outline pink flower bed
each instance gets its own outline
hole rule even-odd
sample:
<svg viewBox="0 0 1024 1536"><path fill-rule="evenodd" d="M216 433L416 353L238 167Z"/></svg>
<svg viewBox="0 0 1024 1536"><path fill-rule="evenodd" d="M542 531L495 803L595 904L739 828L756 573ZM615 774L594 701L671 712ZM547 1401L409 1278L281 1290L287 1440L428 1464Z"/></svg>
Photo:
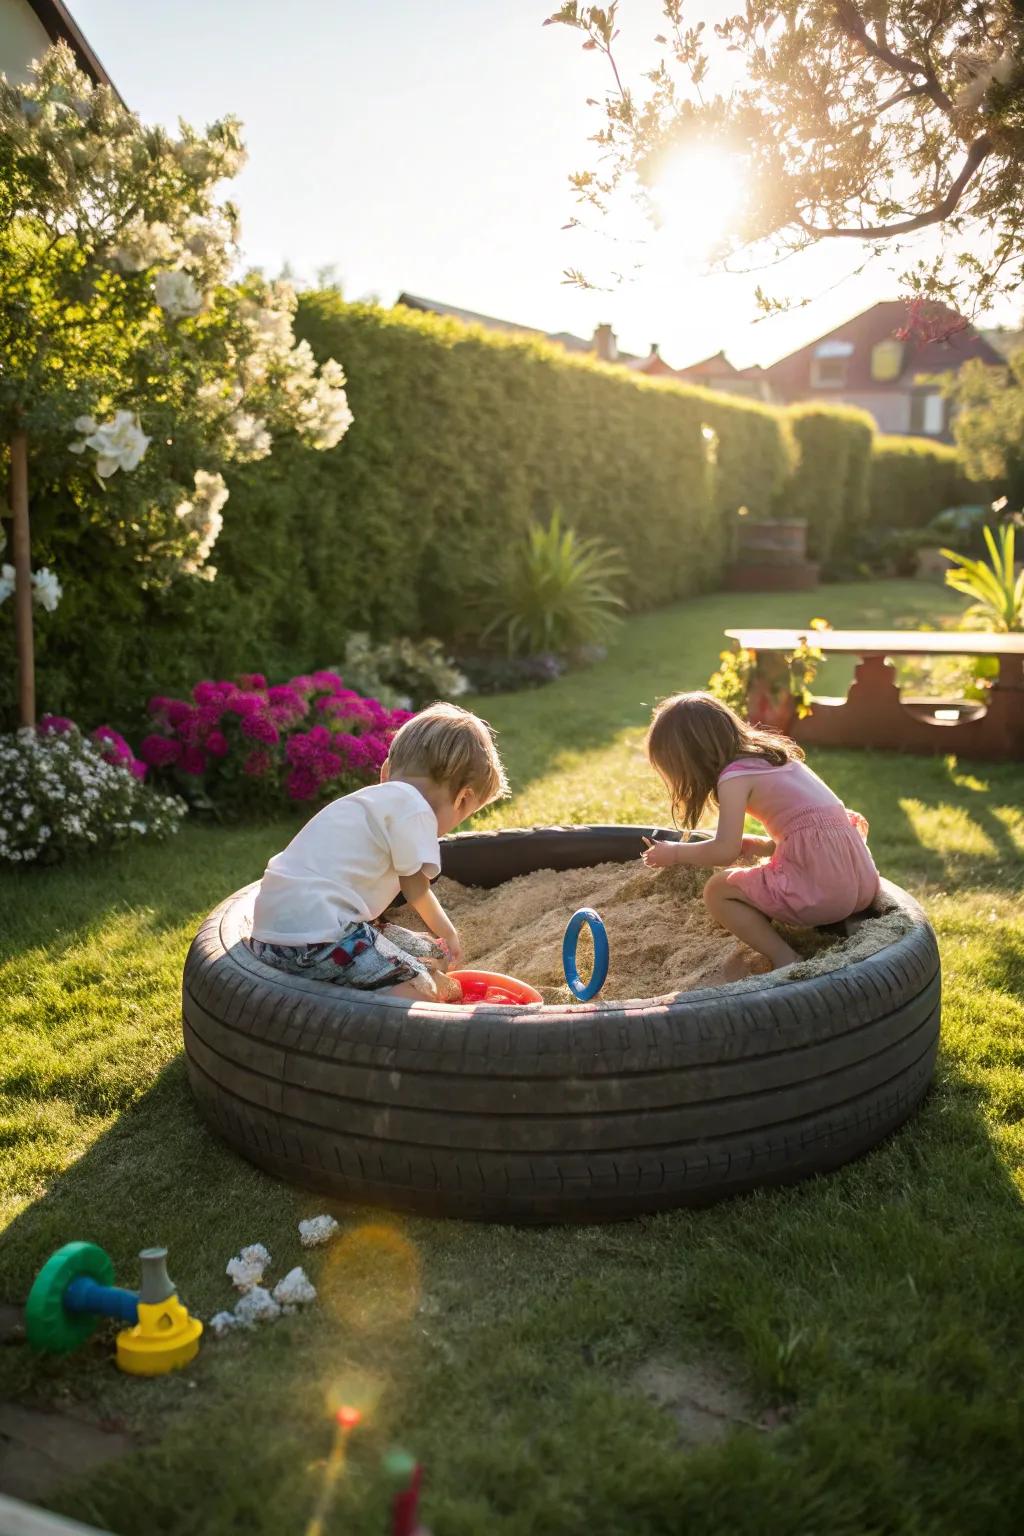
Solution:
<svg viewBox="0 0 1024 1536"><path fill-rule="evenodd" d="M198 780L213 800L229 797L250 798L255 787L276 794L282 788L293 801L310 801L376 779L395 730L411 716L407 710L392 710L347 688L336 672L320 671L272 687L262 673L245 674L237 682L208 680L195 684L190 701L156 695L148 705L155 729L138 746L142 764Z"/></svg>
<svg viewBox="0 0 1024 1536"><path fill-rule="evenodd" d="M108 725L102 725L90 733L90 739L97 744L105 760L109 763L122 766L135 777L141 780L145 778L148 770L147 762L139 759L125 738ZM41 735L63 735L77 730L75 723L68 718L45 713L37 723L36 730Z"/></svg>

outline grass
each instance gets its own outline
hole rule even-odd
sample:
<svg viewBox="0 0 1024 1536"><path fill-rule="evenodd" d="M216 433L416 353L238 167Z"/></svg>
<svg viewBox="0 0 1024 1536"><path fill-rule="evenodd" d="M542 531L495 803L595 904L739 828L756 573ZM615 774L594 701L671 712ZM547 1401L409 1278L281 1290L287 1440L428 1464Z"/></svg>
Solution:
<svg viewBox="0 0 1024 1536"><path fill-rule="evenodd" d="M922 898L940 935L946 979L943 1042L935 1088L916 1120L866 1159L819 1183L616 1227L533 1231L465 1226L341 1209L343 1236L309 1262L324 1304L254 1337L207 1344L189 1372L142 1384L114 1371L109 1331L69 1360L33 1359L21 1345L0 1349L0 1396L123 1424L138 1436L138 1452L62 1490L55 1507L120 1533L274 1536L304 1529L321 1484L332 1406L348 1398L367 1407L326 1530L377 1536L387 1528L380 1453L396 1443L414 1450L428 1469L424 1514L435 1535L742 1536L991 1536L1016 1529L1022 1493L1021 1195L1024 1188L1024 768L846 752L815 754L814 766L872 822L872 845L885 872ZM109 1248L123 1284L136 1284L135 1251L156 1239L169 1244L172 1273L201 1317L231 1302L223 1264L243 1242L264 1240L283 1269L299 1261L294 1222L324 1206L252 1170L209 1136L196 1117L179 1056L178 985L183 954L201 916L226 891L256 876L286 827L188 828L172 844L0 880L2 1221L0 1296L22 1299L40 1262L61 1241L87 1236ZM812 617L802 596L715 596L630 622L607 663L539 692L489 700L517 793L488 823L664 819L664 799L637 751L649 705L659 694L706 679L728 622L796 624ZM724 1367L776 1429L738 1428L719 1444L682 1451L673 1418L632 1385L637 1368L654 1358ZM952 596L912 583L828 588L812 600L836 624L910 624L956 610Z"/></svg>

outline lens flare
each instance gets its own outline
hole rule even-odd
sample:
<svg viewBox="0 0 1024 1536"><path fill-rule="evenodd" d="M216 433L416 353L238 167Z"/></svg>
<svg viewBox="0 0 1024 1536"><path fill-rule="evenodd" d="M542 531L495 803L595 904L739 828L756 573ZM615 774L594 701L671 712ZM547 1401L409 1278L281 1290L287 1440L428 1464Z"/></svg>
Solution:
<svg viewBox="0 0 1024 1536"><path fill-rule="evenodd" d="M691 146L676 151L667 159L655 178L650 191L657 224L666 242L683 256L696 260L707 258L724 238L739 207L744 189L743 165L739 157L720 148Z"/></svg>

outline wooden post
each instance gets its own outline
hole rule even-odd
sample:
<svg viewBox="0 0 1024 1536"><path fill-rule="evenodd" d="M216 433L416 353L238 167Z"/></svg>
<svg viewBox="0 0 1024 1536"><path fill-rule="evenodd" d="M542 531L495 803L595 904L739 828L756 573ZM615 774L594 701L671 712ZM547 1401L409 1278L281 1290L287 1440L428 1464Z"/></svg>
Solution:
<svg viewBox="0 0 1024 1536"><path fill-rule="evenodd" d="M15 570L15 619L18 680L19 719L22 726L33 726L35 722L35 683L29 514L27 437L24 431L16 430L10 438L11 466L11 507L13 519L13 562Z"/></svg>

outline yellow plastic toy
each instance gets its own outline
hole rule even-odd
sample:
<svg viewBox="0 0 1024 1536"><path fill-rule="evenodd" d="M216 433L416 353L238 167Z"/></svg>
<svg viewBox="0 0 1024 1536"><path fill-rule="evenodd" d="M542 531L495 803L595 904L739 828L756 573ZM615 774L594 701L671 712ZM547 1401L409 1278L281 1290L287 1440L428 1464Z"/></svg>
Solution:
<svg viewBox="0 0 1024 1536"><path fill-rule="evenodd" d="M197 1354L203 1326L180 1302L166 1268L167 1250L159 1247L141 1251L142 1285L138 1294L112 1286L114 1267L108 1255L94 1244L75 1241L57 1251L38 1274L25 1308L29 1342L37 1349L63 1354L75 1349L87 1339L103 1317L113 1317L130 1324L117 1335L116 1365L127 1373L145 1376L161 1375L189 1363Z"/></svg>

